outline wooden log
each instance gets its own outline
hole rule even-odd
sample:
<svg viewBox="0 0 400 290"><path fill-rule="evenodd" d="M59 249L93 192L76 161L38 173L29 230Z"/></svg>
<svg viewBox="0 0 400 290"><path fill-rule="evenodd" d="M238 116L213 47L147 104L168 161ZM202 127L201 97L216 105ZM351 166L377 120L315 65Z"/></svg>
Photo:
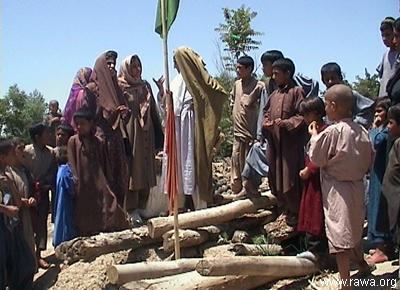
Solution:
<svg viewBox="0 0 400 290"><path fill-rule="evenodd" d="M247 213L242 216L238 218L228 222L229 226L232 229L243 230L249 230L247 229L258 227L269 223L276 219L276 212L273 210L262 210L262 211L254 213Z"/></svg>
<svg viewBox="0 0 400 290"><path fill-rule="evenodd" d="M144 245L154 244L161 241L161 239L153 239L149 237L147 226L143 226L141 227L118 232L104 233L88 237L79 237L63 243L56 247L55 252L57 258L68 263L72 263L81 260L89 260L98 256L109 253L127 249L135 249Z"/></svg>
<svg viewBox="0 0 400 290"><path fill-rule="evenodd" d="M212 277L202 276L195 271L191 272L154 279L135 281L127 283L119 288L123 290L135 290L139 289L156 290L168 290L172 289L187 290L213 290L228 289L243 290L252 289L260 286L280 278L263 276L218 276Z"/></svg>
<svg viewBox="0 0 400 290"><path fill-rule="evenodd" d="M233 252L238 256L273 256L281 254L283 250L281 245L273 244L250 244L239 243L231 245L230 246L228 250Z"/></svg>
<svg viewBox="0 0 400 290"><path fill-rule="evenodd" d="M179 230L179 236L180 246L181 248L185 248L199 245L203 243L209 239L209 235L207 231L203 230ZM175 240L175 232L174 230L170 230L163 235L163 250L166 252L171 252L174 250Z"/></svg>
<svg viewBox="0 0 400 290"><path fill-rule="evenodd" d="M115 265L108 267L107 272L107 277L111 283L120 285L131 281L135 281L145 279L150 279L173 275L193 271L200 259L180 259L175 261L150 262L136 263L131 264Z"/></svg>
<svg viewBox="0 0 400 290"><path fill-rule="evenodd" d="M237 201L224 205L191 212L185 213L179 215L179 228L183 229L188 228L196 228L201 226L221 224L241 216L246 213L254 212L261 208L263 208L276 202L273 198L263 197L248 199ZM148 220L149 233L152 238L160 237L166 232L173 228L173 216L167 217L159 217Z"/></svg>
<svg viewBox="0 0 400 290"><path fill-rule="evenodd" d="M196 271L202 275L211 276L238 275L251 275L255 276L259 275L272 276L293 277L307 275L316 272L318 268L315 263L307 259L290 256L285 256L275 257L271 256L261 257L240 257L236 256L231 258L204 259L199 262L196 267Z"/></svg>

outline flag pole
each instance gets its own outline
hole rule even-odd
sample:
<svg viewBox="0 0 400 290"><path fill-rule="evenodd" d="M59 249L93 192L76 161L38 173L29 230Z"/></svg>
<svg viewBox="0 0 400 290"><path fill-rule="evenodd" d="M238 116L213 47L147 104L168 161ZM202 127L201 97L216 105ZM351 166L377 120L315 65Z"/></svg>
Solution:
<svg viewBox="0 0 400 290"><path fill-rule="evenodd" d="M167 35L167 31L165 13L165 0L161 0L160 3L161 16L162 30L163 47L164 63L165 85L168 91L170 90L169 81L168 56ZM175 240L174 244L175 248L175 260L180 259L180 247L179 234L178 211L178 205L179 201L177 189L176 187L175 191L176 195L173 197L174 207L173 211L174 217L174 232ZM167 98L166 97L167 110L172 107L173 110L173 103L171 95L167 96L166 94ZM176 148L173 149L176 150Z"/></svg>

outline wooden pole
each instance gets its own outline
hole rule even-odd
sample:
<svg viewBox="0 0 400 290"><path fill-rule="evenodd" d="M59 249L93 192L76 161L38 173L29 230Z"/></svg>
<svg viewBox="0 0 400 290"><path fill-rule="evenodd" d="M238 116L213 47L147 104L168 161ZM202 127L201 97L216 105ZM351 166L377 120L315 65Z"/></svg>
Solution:
<svg viewBox="0 0 400 290"><path fill-rule="evenodd" d="M210 208L195 211L181 214L179 217L179 228L190 228L194 229L198 227L210 225L217 225L240 217L245 214L257 211L259 209L275 203L276 199L272 199L263 196L258 198L235 201L228 204ZM174 228L174 221L172 217L169 217L157 217L148 220L149 233L152 238L161 237L166 232ZM271 216L274 214L269 211Z"/></svg>
<svg viewBox="0 0 400 290"><path fill-rule="evenodd" d="M196 258L192 259L181 259L177 261L148 262L128 264L118 265L113 265L107 268L107 277L111 283L120 285L131 281L135 281L145 279L151 279L183 273L193 271L200 260L201 259Z"/></svg>
<svg viewBox="0 0 400 290"><path fill-rule="evenodd" d="M168 33L166 25L165 8L165 0L161 0L160 3L162 26L163 49L164 55L164 64L165 84L168 91L170 90L169 81L168 51L167 40ZM174 197L174 207L173 211L174 217L174 223L175 237L179 236L178 210L178 193L176 188L176 193ZM180 251L179 238L175 238L175 259L180 259ZM167 109L168 111L171 107L173 111L173 103L171 95L166 95L167 97L166 101L167 105ZM176 148L173 149L176 150Z"/></svg>
<svg viewBox="0 0 400 290"><path fill-rule="evenodd" d="M258 275L272 276L291 277L302 276L314 273L318 270L316 263L307 259L290 256L282 256L278 257L272 256L261 257L255 256L246 257L240 256L234 256L236 257L222 258L204 259L199 262L196 267L196 271L202 275L209 276L241 275L260 276Z"/></svg>

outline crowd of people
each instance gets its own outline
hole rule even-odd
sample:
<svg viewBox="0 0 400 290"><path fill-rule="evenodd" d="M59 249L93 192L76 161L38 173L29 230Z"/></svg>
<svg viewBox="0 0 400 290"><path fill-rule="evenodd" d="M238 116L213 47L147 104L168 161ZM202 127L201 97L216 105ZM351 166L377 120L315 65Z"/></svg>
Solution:
<svg viewBox="0 0 400 290"><path fill-rule="evenodd" d="M0 144L0 289L30 289L38 267L48 268L49 264L40 255L46 249L49 211L54 224L53 247L79 236L87 236L101 232L122 230L142 223L150 189L156 185L156 154L164 150L165 117L168 113L165 100L172 96L177 150L178 193L185 195L185 208L192 210L205 208L213 202L212 173L212 160L222 136L219 127L224 105L228 95L219 83L208 74L201 56L188 47L180 47L174 51L174 65L179 73L171 83L171 91L164 91L164 77L154 81L159 91L155 99L149 82L142 79L142 63L137 55L126 56L116 72L117 55L116 51L107 51L97 58L93 68L82 68L77 72L64 111L60 111L57 100L51 101L43 122L29 128L31 145L16 137L1 138ZM233 136L231 186L234 199L259 196L258 188L263 177L268 177L272 194L276 196L280 213L278 219L304 233L307 241L307 250L297 256L316 261L321 254L328 252L335 255L341 279L350 279L350 260L358 265L361 273L369 273L374 264L392 259L397 241L397 232L400 203L400 46L400 21L387 16L380 25L383 42L388 47L377 70L380 78L380 93L371 100L345 85L340 65L331 61L321 67L321 79L327 90L320 96L318 82L295 72L295 64L279 50L267 50L261 57L264 75L260 81L254 76L254 60L248 56L239 57L237 64L237 77L231 93ZM368 241L371 246L370 257L365 261L362 251L362 235L365 216L368 222ZM170 161L163 153L161 181L167 183L166 163Z"/></svg>

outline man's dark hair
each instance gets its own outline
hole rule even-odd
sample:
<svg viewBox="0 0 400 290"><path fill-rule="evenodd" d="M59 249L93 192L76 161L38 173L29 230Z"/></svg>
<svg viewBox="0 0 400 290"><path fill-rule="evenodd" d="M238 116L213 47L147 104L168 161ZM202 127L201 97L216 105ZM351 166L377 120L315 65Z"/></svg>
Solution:
<svg viewBox="0 0 400 290"><path fill-rule="evenodd" d="M378 98L376 102L375 109L379 107L379 108L383 108L387 112L389 108L391 105L391 99L388 97L380 97L382 98Z"/></svg>
<svg viewBox="0 0 400 290"><path fill-rule="evenodd" d="M305 99L300 103L300 107L299 110L301 115L303 115L314 112L314 113L318 115L322 118L326 115L324 102L320 97L316 96L317 97L310 97Z"/></svg>
<svg viewBox="0 0 400 290"><path fill-rule="evenodd" d="M64 123L62 124L60 124L57 128L57 130L61 129L63 131L70 137L74 135L74 133L75 133L73 128L70 124Z"/></svg>
<svg viewBox="0 0 400 290"><path fill-rule="evenodd" d="M288 58L277 59L272 65L272 68L276 68L284 72L288 72L290 73L290 77L292 78L295 72L295 66L292 60Z"/></svg>
<svg viewBox="0 0 400 290"><path fill-rule="evenodd" d="M400 32L400 17L396 19L393 24L393 29Z"/></svg>
<svg viewBox="0 0 400 290"><path fill-rule="evenodd" d="M32 126L27 130L29 130L29 134L31 139L33 143L36 143L37 138L42 136L42 135L48 128L47 126L42 123L38 123L38 124Z"/></svg>
<svg viewBox="0 0 400 290"><path fill-rule="evenodd" d="M246 68L250 66L252 71L254 68L254 60L249 56L243 56L239 58L237 62L238 62L238 64L244 65Z"/></svg>
<svg viewBox="0 0 400 290"><path fill-rule="evenodd" d="M324 78L324 74L329 73L334 73L338 75L341 81L342 79L343 81L343 77L341 69L339 65L335 62L331 62L324 64L321 68L321 77L322 81Z"/></svg>
<svg viewBox="0 0 400 290"><path fill-rule="evenodd" d="M7 155L14 147L14 145L11 138L8 138L0 137L0 155Z"/></svg>
<svg viewBox="0 0 400 290"><path fill-rule="evenodd" d="M114 50L110 50L106 52L105 56L106 60L111 60L109 59L116 61L116 60L118 56L117 52L113 51Z"/></svg>
<svg viewBox="0 0 400 290"><path fill-rule="evenodd" d="M268 62L274 63L276 60L284 58L284 56L282 52L278 50L271 50L264 52L261 57L261 62L263 63L266 61L270 61Z"/></svg>
<svg viewBox="0 0 400 290"><path fill-rule="evenodd" d="M399 126L400 124L400 104L397 104L389 108L387 116L388 116L388 119L394 119Z"/></svg>
<svg viewBox="0 0 400 290"><path fill-rule="evenodd" d="M393 27L395 20L393 17L386 17L381 23L380 27L380 31L389 30L393 30Z"/></svg>
<svg viewBox="0 0 400 290"><path fill-rule="evenodd" d="M94 120L94 116L92 112L88 109L86 107L82 107L74 113L73 118L82 118L88 121L92 121Z"/></svg>

